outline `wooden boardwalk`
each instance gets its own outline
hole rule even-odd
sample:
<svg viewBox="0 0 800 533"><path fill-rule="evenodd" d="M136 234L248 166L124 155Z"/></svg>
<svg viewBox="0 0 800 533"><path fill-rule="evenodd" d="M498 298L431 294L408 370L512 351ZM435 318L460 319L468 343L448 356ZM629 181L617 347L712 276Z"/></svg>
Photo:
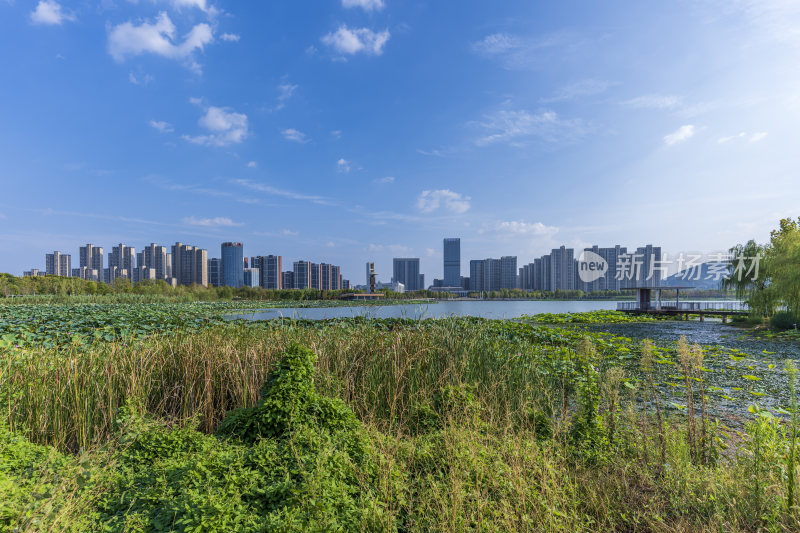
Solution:
<svg viewBox="0 0 800 533"><path fill-rule="evenodd" d="M616 310L630 314L638 315L642 314L658 316L681 316L687 321L690 315L698 315L703 322L706 316L722 318L722 322L726 323L730 316L747 316L749 311L746 305L740 302L734 301L694 302L690 301L676 302L645 302L636 301L632 302L618 302Z"/></svg>

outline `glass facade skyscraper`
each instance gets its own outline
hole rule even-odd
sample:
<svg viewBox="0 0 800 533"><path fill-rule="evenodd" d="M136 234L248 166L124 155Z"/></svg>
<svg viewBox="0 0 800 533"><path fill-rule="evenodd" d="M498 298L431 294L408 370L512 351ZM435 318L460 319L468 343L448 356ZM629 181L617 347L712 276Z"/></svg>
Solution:
<svg viewBox="0 0 800 533"><path fill-rule="evenodd" d="M444 244L443 257L444 276L443 281L445 287L461 287L460 250L460 238L445 238L443 244Z"/></svg>
<svg viewBox="0 0 800 533"><path fill-rule="evenodd" d="M220 284L223 286L228 286L236 288L242 287L244 282L244 263L243 244L240 242L227 242L221 244L221 277Z"/></svg>
<svg viewBox="0 0 800 533"><path fill-rule="evenodd" d="M424 289L420 284L420 262L419 258L393 258L393 274L392 279L394 282L401 283L405 286L405 291L414 291Z"/></svg>

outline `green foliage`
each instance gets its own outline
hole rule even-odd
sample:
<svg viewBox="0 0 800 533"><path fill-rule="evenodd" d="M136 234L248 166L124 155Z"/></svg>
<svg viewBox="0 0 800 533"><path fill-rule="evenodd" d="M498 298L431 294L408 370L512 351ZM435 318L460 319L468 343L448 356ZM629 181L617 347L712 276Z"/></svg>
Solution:
<svg viewBox="0 0 800 533"><path fill-rule="evenodd" d="M800 271L797 267L800 262L800 217L797 221L788 218L780 220L778 229L771 231L770 243L762 245L752 240L732 247L729 252L735 257L749 258L744 261L734 260L729 265L729 278L722 283L725 288L734 289L738 297L746 298L752 310L763 316L771 316L780 304L784 304L789 312L796 316L800 311ZM761 258L757 263L751 259L757 256Z"/></svg>
<svg viewBox="0 0 800 533"><path fill-rule="evenodd" d="M43 308L17 321L6 330L16 343L33 321L32 332L91 331L91 324L114 326L114 336L72 345L66 337L26 341L24 348L5 347L0 358L0 408L14 431L0 429L0 530L151 531L521 531L705 530L797 530L792 449L796 432L778 419L796 412L794 393L786 397L786 376L767 353L777 349L761 342L695 347L665 339L654 343L589 328L467 318L417 321L361 319L228 323L215 317L238 304L194 304L179 306L82 307L80 322ZM755 392L763 395L757 422L744 428L702 423L691 437L686 414L694 403L723 417ZM653 332L673 327L664 323L620 326Z"/></svg>
<svg viewBox="0 0 800 533"><path fill-rule="evenodd" d="M600 393L599 374L595 365L597 354L596 349L588 337L582 340L578 348L577 356L581 369L581 373L578 377L577 394L578 392L577 409L571 430L571 437L577 448L593 459L600 458L602 450L607 444L607 437L602 417L599 412L600 402Z"/></svg>
<svg viewBox="0 0 800 533"><path fill-rule="evenodd" d="M223 422L215 436L205 435L191 428L172 430L133 418L124 432L136 435L117 459L119 466L112 492L99 505L99 520L109 530L168 531L274 531L378 531L392 524L377 496L375 485L378 457L364 428L341 400L320 396L313 385L315 354L302 346L292 345L280 358L263 388L261 400L253 407L233 410Z"/></svg>
<svg viewBox="0 0 800 533"><path fill-rule="evenodd" d="M787 311L778 311L770 319L770 326L776 330L785 330L796 329L800 321L795 313Z"/></svg>
<svg viewBox="0 0 800 533"><path fill-rule="evenodd" d="M358 422L353 414L341 400L318 396L313 383L315 355L312 351L302 346L295 344L282 354L261 391L261 400L253 407L236 409L230 412L218 429L217 434L223 436L231 436L244 443L253 443L264 437L281 439L298 428L309 427L322 431L335 432L341 431L355 433L358 427Z"/></svg>
<svg viewBox="0 0 800 533"><path fill-rule="evenodd" d="M617 311L598 310L598 311L567 313L542 313L534 315L527 315L520 318L535 323L550 324L612 324L642 322L654 322L662 319L657 317L648 315L632 315Z"/></svg>

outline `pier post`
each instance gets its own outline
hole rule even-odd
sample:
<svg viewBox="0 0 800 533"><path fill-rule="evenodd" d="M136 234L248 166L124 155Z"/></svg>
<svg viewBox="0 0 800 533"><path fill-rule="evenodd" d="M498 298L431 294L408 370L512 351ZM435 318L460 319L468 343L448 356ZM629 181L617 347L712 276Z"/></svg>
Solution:
<svg viewBox="0 0 800 533"><path fill-rule="evenodd" d="M701 312L700 315L700 321L703 322L704 322L704 315L705 317L704 313Z"/></svg>

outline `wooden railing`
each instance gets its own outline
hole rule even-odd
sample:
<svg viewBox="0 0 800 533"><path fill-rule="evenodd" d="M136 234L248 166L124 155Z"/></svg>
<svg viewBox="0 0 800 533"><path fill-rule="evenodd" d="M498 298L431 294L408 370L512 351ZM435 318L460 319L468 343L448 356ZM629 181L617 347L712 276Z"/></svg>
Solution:
<svg viewBox="0 0 800 533"><path fill-rule="evenodd" d="M693 312L706 311L727 311L740 312L749 310L747 304L739 301L683 301L679 302L667 301L658 302L654 301L649 302L649 307L643 308L638 301L631 302L617 302L617 311L637 311L637 310Z"/></svg>

